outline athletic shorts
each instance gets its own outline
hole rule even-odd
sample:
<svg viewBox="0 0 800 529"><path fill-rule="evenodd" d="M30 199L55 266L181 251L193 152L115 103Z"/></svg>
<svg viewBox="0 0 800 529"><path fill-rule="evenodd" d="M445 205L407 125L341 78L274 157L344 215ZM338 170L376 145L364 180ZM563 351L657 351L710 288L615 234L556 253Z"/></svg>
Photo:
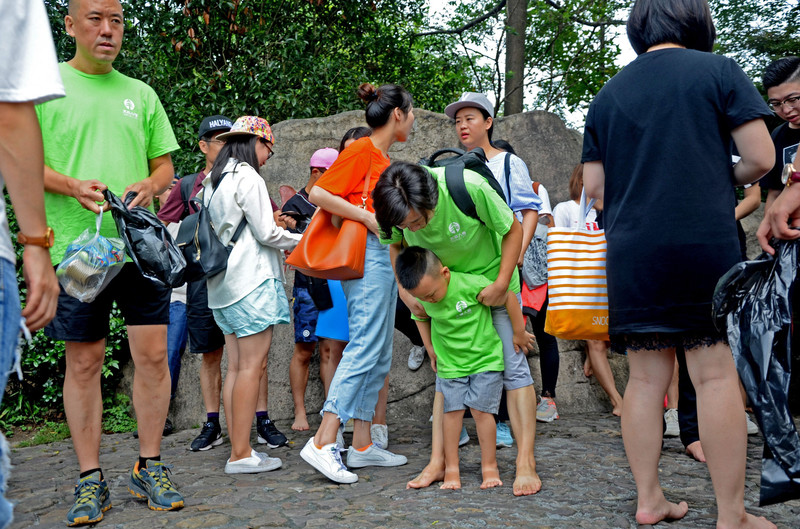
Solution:
<svg viewBox="0 0 800 529"><path fill-rule="evenodd" d="M144 277L133 262L124 264L122 269L92 303L85 303L67 294L61 285L56 316L45 328L45 334L55 340L79 342L94 342L104 338L108 335L110 314L113 301L118 305L127 326L169 324L170 288Z"/></svg>
<svg viewBox="0 0 800 529"><path fill-rule="evenodd" d="M495 371L487 371L463 377L448 379L436 377L436 391L442 393L444 398L444 413L451 412L469 408L492 414L497 414L499 408L503 387L503 372Z"/></svg>
<svg viewBox="0 0 800 529"><path fill-rule="evenodd" d="M191 353L201 354L215 351L224 346L224 335L217 325L212 310L208 307L207 284L205 279L187 283L187 294L186 313L189 342L189 349Z"/></svg>
<svg viewBox="0 0 800 529"><path fill-rule="evenodd" d="M319 312L314 303L307 288L294 286L293 291L293 307L294 321L295 343L316 343L318 339L315 333Z"/></svg>

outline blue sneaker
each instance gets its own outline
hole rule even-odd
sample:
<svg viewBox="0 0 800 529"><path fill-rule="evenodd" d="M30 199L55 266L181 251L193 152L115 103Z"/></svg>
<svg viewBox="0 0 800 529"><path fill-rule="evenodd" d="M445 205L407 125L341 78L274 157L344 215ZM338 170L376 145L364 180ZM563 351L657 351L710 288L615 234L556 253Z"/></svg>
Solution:
<svg viewBox="0 0 800 529"><path fill-rule="evenodd" d="M184 507L184 498L175 488L169 477L169 470L173 467L158 461L148 460L146 469L138 469L138 461L134 466L130 475L128 489L135 496L148 499L148 508L154 510L175 510Z"/></svg>
<svg viewBox="0 0 800 529"><path fill-rule="evenodd" d="M109 489L105 480L101 480L101 473L98 471L79 479L76 485L74 494L75 498L74 504L68 512L66 521L68 526L74 526L97 523L103 519L103 513L109 510L112 506L110 499Z"/></svg>
<svg viewBox="0 0 800 529"><path fill-rule="evenodd" d="M513 439L511 433L510 427L504 422L497 422L496 439L496 447L509 447L513 446Z"/></svg>

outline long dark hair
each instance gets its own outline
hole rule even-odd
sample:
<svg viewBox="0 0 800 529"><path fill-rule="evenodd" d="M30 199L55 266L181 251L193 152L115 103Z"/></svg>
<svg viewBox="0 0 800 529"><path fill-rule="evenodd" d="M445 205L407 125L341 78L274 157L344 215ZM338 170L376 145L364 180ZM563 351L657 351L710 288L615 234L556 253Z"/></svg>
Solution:
<svg viewBox="0 0 800 529"><path fill-rule="evenodd" d="M257 171L259 167L258 158L256 154L256 142L261 141L260 137L249 134L240 134L227 137L226 142L220 151L212 167L210 175L213 189L216 189L219 184L223 171L230 158L246 163Z"/></svg>
<svg viewBox="0 0 800 529"><path fill-rule="evenodd" d="M391 237L392 228L404 221L412 209L422 214L434 211L438 202L438 187L436 181L428 171L419 165L399 161L393 163L382 172L372 194L373 202L376 218L384 237Z"/></svg>
<svg viewBox="0 0 800 529"><path fill-rule="evenodd" d="M712 51L716 33L707 0L637 0L632 8L627 24L627 32L629 40L635 52L640 55L653 46L666 43L675 43L690 49L706 52Z"/></svg>
<svg viewBox="0 0 800 529"><path fill-rule="evenodd" d="M376 89L371 83L364 83L359 86L357 93L359 98L366 102L366 122L373 129L379 128L387 123L394 109L398 108L406 114L410 109L413 104L413 99L410 93L401 86L393 84L382 85Z"/></svg>

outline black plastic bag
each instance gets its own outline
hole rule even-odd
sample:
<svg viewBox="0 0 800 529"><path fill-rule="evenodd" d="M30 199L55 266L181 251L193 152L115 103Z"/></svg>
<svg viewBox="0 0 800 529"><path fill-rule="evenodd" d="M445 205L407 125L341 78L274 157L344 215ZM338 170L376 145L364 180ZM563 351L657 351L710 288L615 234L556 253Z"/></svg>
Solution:
<svg viewBox="0 0 800 529"><path fill-rule="evenodd" d="M137 194L129 191L124 202L107 188L103 193L110 206L120 236L125 243L127 252L145 277L170 287L176 287L184 284L184 272L186 261L163 223L150 211L144 207L136 206L130 209L127 207Z"/></svg>
<svg viewBox="0 0 800 529"><path fill-rule="evenodd" d="M788 395L790 376L791 288L795 277L798 258L798 245L796 241L779 241L772 244L777 251L774 257L764 253L755 260L738 263L722 277L716 287L713 300L713 314L718 330L727 329L727 334L739 375L749 398L765 441L762 465L760 505L766 505L800 498L800 439L788 406Z"/></svg>

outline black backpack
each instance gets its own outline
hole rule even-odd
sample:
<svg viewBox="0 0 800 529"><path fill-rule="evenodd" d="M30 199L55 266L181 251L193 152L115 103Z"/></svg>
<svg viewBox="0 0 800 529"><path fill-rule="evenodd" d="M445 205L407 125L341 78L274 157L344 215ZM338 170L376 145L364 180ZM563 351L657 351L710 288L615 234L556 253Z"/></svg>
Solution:
<svg viewBox="0 0 800 529"><path fill-rule="evenodd" d="M419 164L430 167L444 167L447 188L459 210L470 217L481 220L477 214L474 202L468 192L464 180L464 169L469 169L481 175L504 202L506 202L505 195L501 186L487 165L487 160L483 149L477 148L467 152L460 149L449 148L438 150L428 158L421 159ZM443 154L452 153L456 155L442 159L437 159Z"/></svg>
<svg viewBox="0 0 800 529"><path fill-rule="evenodd" d="M179 182L180 189L180 193L184 208L184 211L180 219L182 219L191 214L200 211L195 204L194 211L191 211L190 207L191 199L191 193L193 189L194 183L199 173L193 173L193 174L182 177Z"/></svg>

